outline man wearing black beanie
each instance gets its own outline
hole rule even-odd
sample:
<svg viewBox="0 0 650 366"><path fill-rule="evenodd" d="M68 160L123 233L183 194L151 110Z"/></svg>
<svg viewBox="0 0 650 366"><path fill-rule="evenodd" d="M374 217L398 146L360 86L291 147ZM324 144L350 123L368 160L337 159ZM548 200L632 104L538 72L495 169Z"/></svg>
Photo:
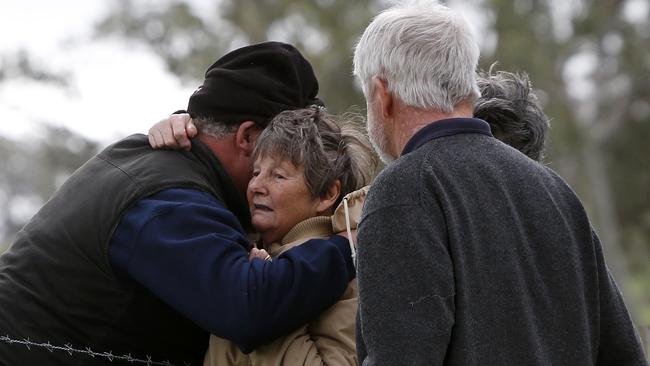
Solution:
<svg viewBox="0 0 650 366"><path fill-rule="evenodd" d="M133 135L108 147L74 173L22 230L14 244L0 259L0 365L64 364L102 365L117 361L163 365L201 365L210 333L234 341L245 353L314 318L338 299L355 273L347 240L336 235L326 240L311 240L273 261L248 261L250 217L243 193L251 174L251 154L258 136L270 119L283 110L323 104L317 99L318 84L310 65L293 46L276 42L267 42L238 49L222 57L207 70L204 83L190 98L188 111L197 121L198 135L192 142L192 151L151 150L146 135Z"/></svg>
<svg viewBox="0 0 650 366"><path fill-rule="evenodd" d="M313 104L324 105L316 96L318 92L318 84L310 64L293 46L277 42L267 42L238 49L224 56L211 65L206 72L203 84L190 98L187 111L194 118L200 117L212 119L230 125L250 120L255 122L260 126L264 126L281 111L305 107Z"/></svg>

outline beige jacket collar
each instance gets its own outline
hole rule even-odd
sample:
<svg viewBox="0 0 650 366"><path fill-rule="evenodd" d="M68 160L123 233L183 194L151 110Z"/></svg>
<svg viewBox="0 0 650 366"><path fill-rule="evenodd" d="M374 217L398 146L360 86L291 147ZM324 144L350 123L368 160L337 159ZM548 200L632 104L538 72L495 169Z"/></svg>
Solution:
<svg viewBox="0 0 650 366"><path fill-rule="evenodd" d="M317 216L305 220L295 225L283 238L280 243L272 243L266 251L273 257L279 256L279 254L293 246L292 244L299 244L311 238L324 237L329 237L332 233L332 219L328 216Z"/></svg>

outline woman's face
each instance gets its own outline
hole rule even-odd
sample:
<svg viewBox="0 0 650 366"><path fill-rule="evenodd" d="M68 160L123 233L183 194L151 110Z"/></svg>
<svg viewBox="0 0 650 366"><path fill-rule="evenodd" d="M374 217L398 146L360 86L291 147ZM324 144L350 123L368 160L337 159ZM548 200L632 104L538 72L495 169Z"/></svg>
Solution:
<svg viewBox="0 0 650 366"><path fill-rule="evenodd" d="M304 220L318 215L322 211L323 199L312 197L304 178L304 167L297 167L289 161L276 160L269 157L262 157L255 161L253 167L253 176L248 185L247 194L253 225L260 235L263 242L268 244L280 241L294 225Z"/></svg>

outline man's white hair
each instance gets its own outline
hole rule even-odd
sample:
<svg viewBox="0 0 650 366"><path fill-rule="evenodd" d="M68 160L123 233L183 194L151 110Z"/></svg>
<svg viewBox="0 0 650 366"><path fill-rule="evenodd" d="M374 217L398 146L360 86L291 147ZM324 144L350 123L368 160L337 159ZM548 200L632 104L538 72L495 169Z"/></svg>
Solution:
<svg viewBox="0 0 650 366"><path fill-rule="evenodd" d="M457 104L468 99L472 101L480 96L475 74L480 51L468 24L460 14L432 0L403 2L378 14L364 32L356 46L354 56L354 74L360 79L364 94L369 97L368 85L373 76L377 76L386 81L389 89L407 105L451 113Z"/></svg>

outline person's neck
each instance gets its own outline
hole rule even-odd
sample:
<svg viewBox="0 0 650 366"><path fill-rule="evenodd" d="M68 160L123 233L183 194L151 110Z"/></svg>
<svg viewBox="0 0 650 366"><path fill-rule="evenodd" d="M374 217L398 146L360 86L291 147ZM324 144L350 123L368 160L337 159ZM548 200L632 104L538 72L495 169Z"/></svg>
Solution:
<svg viewBox="0 0 650 366"><path fill-rule="evenodd" d="M206 145L218 159L234 183L237 188L244 197L246 196L246 189L248 182L246 175L242 175L242 168L241 164L237 158L238 156L237 151L230 135L220 139L199 132L197 139Z"/></svg>
<svg viewBox="0 0 650 366"><path fill-rule="evenodd" d="M226 144L223 139L218 139L209 135L199 132L197 139L207 146L212 152L216 156L221 159L224 156L230 156L233 152L232 144Z"/></svg>
<svg viewBox="0 0 650 366"><path fill-rule="evenodd" d="M396 157L399 157L404 148L408 142L419 130L432 123L442 120L452 118L473 118L473 103L468 101L457 105L451 113L446 113L438 110L426 109L406 105L402 104L396 108L400 109L395 113L396 118L393 124L393 134L394 138L392 142L392 150Z"/></svg>

